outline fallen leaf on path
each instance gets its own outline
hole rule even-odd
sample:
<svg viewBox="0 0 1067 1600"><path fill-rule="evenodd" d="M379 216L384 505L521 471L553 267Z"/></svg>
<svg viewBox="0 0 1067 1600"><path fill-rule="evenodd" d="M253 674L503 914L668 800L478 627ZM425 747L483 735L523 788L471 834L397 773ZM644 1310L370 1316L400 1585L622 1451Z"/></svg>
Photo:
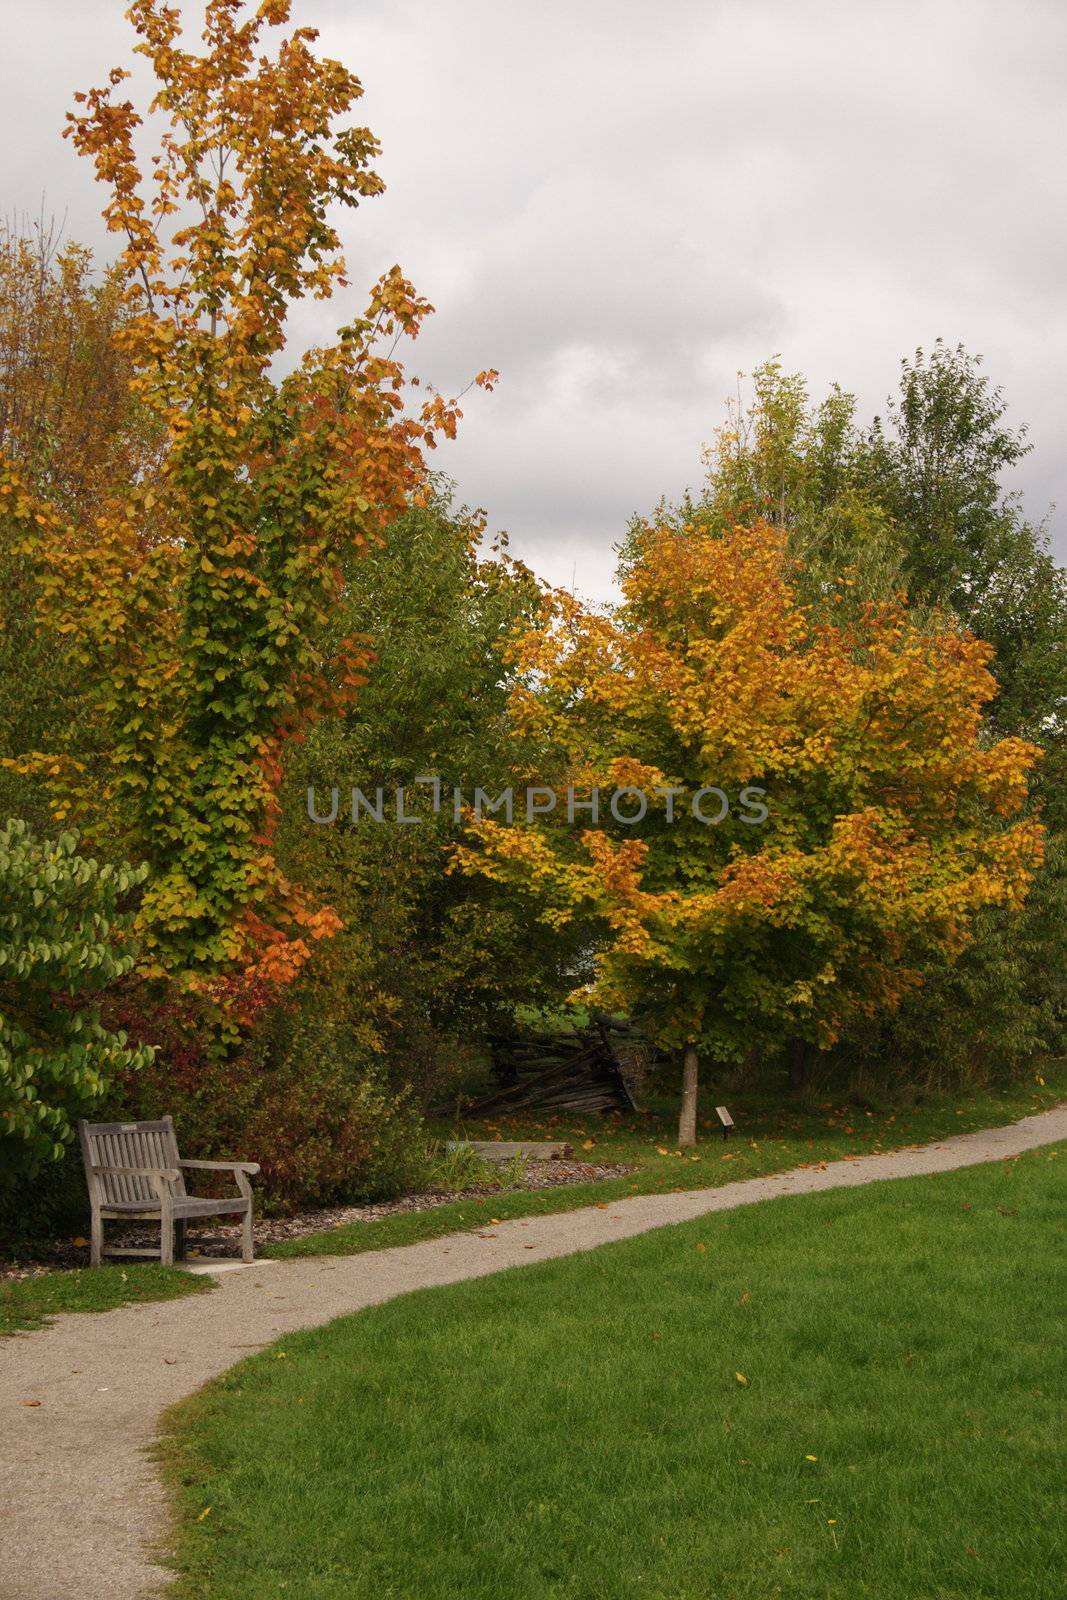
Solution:
<svg viewBox="0 0 1067 1600"><path fill-rule="evenodd" d="M742 1373L738 1371L739 1372L735 1372L735 1378L738 1383L742 1385L747 1385L749 1381L747 1377Z"/></svg>
<svg viewBox="0 0 1067 1600"><path fill-rule="evenodd" d="M197 1522L202 1521L212 1512L212 1507L209 1505L203 1509L203 1510L196 1518Z"/></svg>
<svg viewBox="0 0 1067 1600"><path fill-rule="evenodd" d="M22 1406L33 1408L40 1407L42 1403L40 1400L34 1399L24 1400L20 1402Z"/></svg>

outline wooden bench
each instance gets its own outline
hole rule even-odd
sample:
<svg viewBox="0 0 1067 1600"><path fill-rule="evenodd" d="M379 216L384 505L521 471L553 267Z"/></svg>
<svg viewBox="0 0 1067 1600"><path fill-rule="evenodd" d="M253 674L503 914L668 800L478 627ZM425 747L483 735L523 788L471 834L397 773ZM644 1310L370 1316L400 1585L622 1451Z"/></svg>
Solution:
<svg viewBox="0 0 1067 1600"><path fill-rule="evenodd" d="M157 1256L157 1252L148 1249L104 1248L104 1220L132 1220L159 1219L161 1235L158 1259L165 1265L174 1264L176 1235L178 1259L184 1259L186 1224L190 1218L223 1215L243 1216L242 1261L253 1262L253 1198L249 1177L260 1170L258 1163L180 1159L171 1116L156 1122L96 1123L79 1120L79 1135L91 1208L91 1266L99 1266L103 1256ZM233 1172L240 1196L221 1200L191 1196L186 1191L184 1173L190 1169Z"/></svg>

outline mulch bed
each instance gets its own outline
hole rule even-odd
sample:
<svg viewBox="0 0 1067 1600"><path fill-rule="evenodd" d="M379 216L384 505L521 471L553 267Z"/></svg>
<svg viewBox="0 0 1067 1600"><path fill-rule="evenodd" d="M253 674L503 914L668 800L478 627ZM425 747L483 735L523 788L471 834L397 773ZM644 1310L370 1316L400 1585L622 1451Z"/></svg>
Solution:
<svg viewBox="0 0 1067 1600"><path fill-rule="evenodd" d="M633 1169L624 1165L604 1165L555 1158L546 1160L527 1159L524 1182L504 1187L477 1186L457 1192L409 1194L388 1202L322 1209L285 1217L256 1217L255 1244L262 1246L344 1226L412 1212L422 1212L462 1200L487 1199L506 1192L542 1190L565 1185L604 1181L624 1175ZM88 1245L58 1239L42 1245L33 1262L0 1261L0 1280L31 1277L53 1270L87 1267L89 1258ZM240 1226L211 1218L205 1226L189 1229L190 1254L205 1258L240 1257ZM159 1230L150 1226L121 1229L110 1223L107 1240L130 1247L158 1247Z"/></svg>

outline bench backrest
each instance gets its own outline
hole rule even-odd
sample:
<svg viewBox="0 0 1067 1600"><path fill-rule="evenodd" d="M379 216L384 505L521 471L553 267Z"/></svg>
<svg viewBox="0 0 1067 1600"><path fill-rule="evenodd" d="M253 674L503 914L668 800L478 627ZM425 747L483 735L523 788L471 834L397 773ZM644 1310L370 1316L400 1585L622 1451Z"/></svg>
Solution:
<svg viewBox="0 0 1067 1600"><path fill-rule="evenodd" d="M148 1177L93 1172L98 1167L136 1167L160 1169L177 1167L178 1151L172 1120L169 1116L159 1121L122 1123L101 1123L79 1122L79 1135L90 1197L103 1205L142 1201L151 1206L159 1204L158 1191ZM169 1183L172 1192L185 1194L184 1180L180 1178Z"/></svg>

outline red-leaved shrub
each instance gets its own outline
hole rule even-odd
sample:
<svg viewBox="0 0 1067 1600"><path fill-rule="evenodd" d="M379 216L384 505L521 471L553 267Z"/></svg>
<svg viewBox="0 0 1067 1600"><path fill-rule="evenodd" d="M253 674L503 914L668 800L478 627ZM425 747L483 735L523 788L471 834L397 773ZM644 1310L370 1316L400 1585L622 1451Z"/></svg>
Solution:
<svg viewBox="0 0 1067 1600"><path fill-rule="evenodd" d="M116 1108L123 1116L150 1118L172 1114L182 1152L195 1157L257 1160L263 1169L256 1185L268 1209L282 1210L393 1195L417 1180L420 1144L418 1119L403 1096L389 1089L368 1050L327 1014L316 995L273 994L255 1009L255 1020L237 1047L221 1045L209 1004L199 998L141 986L129 988L113 1002L112 1024L158 1047L153 1064L124 1078Z"/></svg>

